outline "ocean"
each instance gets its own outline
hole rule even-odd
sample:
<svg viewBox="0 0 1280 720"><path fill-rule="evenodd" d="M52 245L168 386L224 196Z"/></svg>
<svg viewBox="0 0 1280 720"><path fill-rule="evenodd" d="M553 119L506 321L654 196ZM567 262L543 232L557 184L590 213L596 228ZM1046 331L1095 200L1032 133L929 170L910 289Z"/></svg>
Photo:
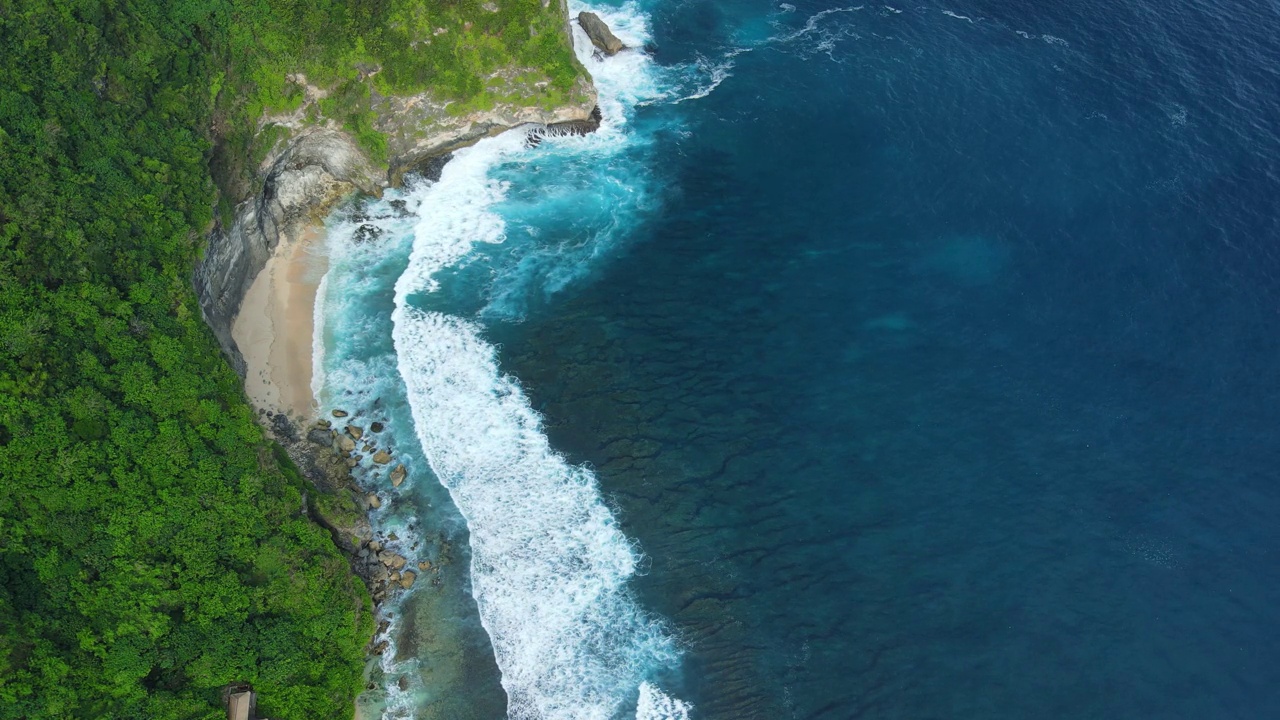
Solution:
<svg viewBox="0 0 1280 720"><path fill-rule="evenodd" d="M378 200L354 200L327 220L330 269L317 302L315 391L322 405L382 423L410 477L399 487L368 461L357 472L385 498L373 520L386 541L427 568L412 590L390 605L389 649L371 673L365 709L384 718L722 720L849 718L1280 718L1280 211L1280 7L1271 2L930 2L908 6L646 0L570 7L598 11L633 50L598 59L577 42L600 91L603 127L593 136L532 139L520 129L457 152L437 180L418 178Z"/></svg>

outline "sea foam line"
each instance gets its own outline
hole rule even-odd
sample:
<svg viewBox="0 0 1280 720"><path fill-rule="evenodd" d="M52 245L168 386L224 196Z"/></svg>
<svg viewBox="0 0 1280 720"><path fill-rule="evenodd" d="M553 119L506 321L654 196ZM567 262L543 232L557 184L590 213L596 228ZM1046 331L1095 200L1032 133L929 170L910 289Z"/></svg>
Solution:
<svg viewBox="0 0 1280 720"><path fill-rule="evenodd" d="M420 190L421 210L408 267L396 282L393 339L419 442L436 476L447 489L470 529L472 587L481 621L490 638L513 720L610 720L634 706L638 720L686 720L690 705L664 694L650 679L679 664L677 646L660 620L642 611L627 588L641 558L606 506L590 469L570 464L549 445L542 423L516 379L500 371L495 348L484 340L480 326L465 319L416 307L414 299L439 289L436 273L463 260L477 243L503 243L507 229L492 207L506 197L509 185L490 176L499 163L529 154L526 133L517 129L457 152L436 183ZM664 95L650 60L641 53L628 53L602 62L592 57L580 29L573 28L580 58L595 76L603 118L599 132L585 138L553 138L551 142L572 144L583 152L585 163L632 140L624 130L637 103ZM598 11L628 46L644 45L644 18L630 6Z"/></svg>

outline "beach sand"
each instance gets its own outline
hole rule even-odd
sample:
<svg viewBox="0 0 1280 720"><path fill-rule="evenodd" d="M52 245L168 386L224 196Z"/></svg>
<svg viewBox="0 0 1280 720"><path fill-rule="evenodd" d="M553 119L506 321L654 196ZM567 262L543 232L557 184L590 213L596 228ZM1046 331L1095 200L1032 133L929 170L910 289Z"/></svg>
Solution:
<svg viewBox="0 0 1280 720"><path fill-rule="evenodd" d="M327 256L323 254L324 226L317 222L290 243L282 241L248 290L232 329L232 335L246 362L246 392L255 407L275 411L302 420L313 417L316 403L311 392L313 339L313 313L318 287L328 267Z"/></svg>

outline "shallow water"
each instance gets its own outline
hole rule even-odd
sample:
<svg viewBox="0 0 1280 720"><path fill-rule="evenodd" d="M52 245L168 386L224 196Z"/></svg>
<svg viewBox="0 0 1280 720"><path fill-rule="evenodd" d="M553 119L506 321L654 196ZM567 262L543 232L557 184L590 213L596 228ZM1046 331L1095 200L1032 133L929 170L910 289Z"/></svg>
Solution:
<svg viewBox="0 0 1280 720"><path fill-rule="evenodd" d="M420 616L387 677L414 670L412 691L391 691L393 708L428 717L633 717L645 681L693 705L692 718L1006 717L1267 717L1280 713L1280 575L1276 574L1280 392L1275 372L1280 304L1277 23L1275 13L1231 4L1061 3L1042 8L978 2L907 7L661 2L627 6L609 18L657 52L597 71L615 122L595 139L551 141L533 149L503 138L453 161L459 195L447 196L449 179L407 191L411 212L357 263L335 262L325 293L367 287L367 299L328 312L326 359L325 395L360 387L365 409L391 417L398 449L411 460L411 481L382 521L404 535L413 522L425 552L439 552L441 530L454 558L441 585L414 588ZM500 625L564 590L572 601L554 623ZM522 527L525 540L475 567L466 524L500 549ZM584 585L520 584L522 568L594 580ZM566 483L584 515L550 523ZM413 323L437 333L432 353L407 349ZM396 303L434 318L391 320ZM441 392L477 382L472 400ZM523 545L542 531L551 546Z"/></svg>

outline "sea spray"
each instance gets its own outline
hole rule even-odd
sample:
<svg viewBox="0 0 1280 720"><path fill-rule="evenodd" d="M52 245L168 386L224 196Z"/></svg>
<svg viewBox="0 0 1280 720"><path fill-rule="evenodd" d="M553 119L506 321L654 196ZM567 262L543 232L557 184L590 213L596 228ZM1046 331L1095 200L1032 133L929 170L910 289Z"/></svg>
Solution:
<svg viewBox="0 0 1280 720"><path fill-rule="evenodd" d="M516 379L500 372L496 352L473 321L420 307L441 286L439 273L468 257L478 245L504 243L509 229L496 207L506 199L513 183L498 176L503 163L519 163L535 152L555 152L549 144L586 162L619 152L634 139L624 129L637 102L662 95L651 61L639 52L601 63L580 49L580 56L596 77L603 119L599 133L585 138L549 138L538 150L530 150L526 131L512 131L457 152L437 182L422 191L420 216L408 265L397 282L393 319L395 350L420 445L437 478L448 490L470 529L472 587L482 623L490 638L507 696L510 719L613 718L633 706L641 718L686 717L687 707L659 691L649 679L669 674L678 664L677 645L661 621L639 608L627 585L641 558L633 542L620 531L589 469L570 464L549 445L538 416ZM631 10L605 12L625 42L642 43L643 17ZM652 708L674 708L683 714L658 714ZM577 29L579 49L590 47Z"/></svg>
<svg viewBox="0 0 1280 720"><path fill-rule="evenodd" d="M626 703L634 701L646 677L676 664L676 647L659 622L639 609L625 584L635 573L639 555L603 502L589 469L569 464L549 446L540 421L515 379L499 372L495 349L482 338L478 327L463 319L402 305L395 312L395 334L401 374L405 380L419 440L437 477L449 490L471 531L472 581L482 623L489 634L508 695L510 718L613 718Z"/></svg>
<svg viewBox="0 0 1280 720"><path fill-rule="evenodd" d="M585 137L547 135L531 150L527 130L515 130L455 153L438 182L415 178L402 190L339 210L329 219L330 270L317 297L315 390L322 408L348 408L357 419L385 418L393 451L410 467L409 480L397 489L366 457L355 470L362 483L385 498L371 519L380 537L416 563L415 549L424 544L409 508L446 487L471 528L472 590L501 668L512 718L582 718L634 716L648 720L688 718L689 705L666 695L653 681L673 677L680 658L665 624L640 610L626 586L641 557L602 501L590 471L567 463L550 447L516 380L502 374L480 326L457 315L493 320L520 319L540 299L545 300L592 273L599 261L609 258L661 201L650 158L661 131L679 123L672 112L639 120L637 108L703 97L727 78L733 54L720 61L661 67L642 51L596 59L581 29L573 25L579 58L594 76L603 118L599 131ZM394 595L382 608L392 627L379 638L390 643L379 662L386 681L370 705L387 717L409 717L435 706L442 688L424 687L425 673L438 677L440 657L415 658L397 647L406 606ZM630 4L598 11L630 47L643 47L650 39L646 17ZM423 486L427 456L445 487ZM517 523L512 508L528 510Z"/></svg>

